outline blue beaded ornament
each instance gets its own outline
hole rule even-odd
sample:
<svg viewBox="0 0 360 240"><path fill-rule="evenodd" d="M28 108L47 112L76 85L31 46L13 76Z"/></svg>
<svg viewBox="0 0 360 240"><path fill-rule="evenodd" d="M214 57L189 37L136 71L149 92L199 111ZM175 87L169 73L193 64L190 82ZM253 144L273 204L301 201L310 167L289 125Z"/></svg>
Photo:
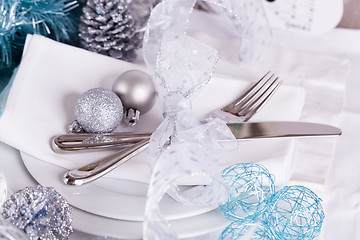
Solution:
<svg viewBox="0 0 360 240"><path fill-rule="evenodd" d="M321 204L321 200L317 195L307 188L303 186L286 186L278 191L269 203L267 210L264 214L263 218L267 223L270 228L272 228L276 239L292 240L293 239L305 239L309 240L313 239L320 234L322 224L324 217L324 213Z"/></svg>
<svg viewBox="0 0 360 240"><path fill-rule="evenodd" d="M227 168L222 171L222 177L229 190L229 198L227 202L220 207L227 218L234 221L241 220L248 220L256 222L258 217L262 214L265 209L268 199L275 193L274 178L265 167L256 163L240 163Z"/></svg>

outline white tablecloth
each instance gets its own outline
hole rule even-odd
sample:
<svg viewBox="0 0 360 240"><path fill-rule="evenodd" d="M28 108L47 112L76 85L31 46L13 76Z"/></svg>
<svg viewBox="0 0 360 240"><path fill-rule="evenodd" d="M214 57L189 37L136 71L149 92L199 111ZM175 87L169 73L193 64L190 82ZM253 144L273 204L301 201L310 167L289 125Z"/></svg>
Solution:
<svg viewBox="0 0 360 240"><path fill-rule="evenodd" d="M346 84L345 105L343 114L339 117L340 125L343 131L343 135L338 140L335 150L335 156L320 180L315 176L312 176L318 172L309 171L307 175L302 174L305 168L301 159L298 159L291 177L292 182L301 182L308 186L312 186L320 191L324 201L323 205L325 209L325 220L320 238L319 239L327 240L350 239L348 240L360 239L360 234L358 230L360 227L360 174L358 173L360 168L360 152L358 136L360 136L360 129L357 125L360 121L360 99L359 95L360 89L360 68L356 67L360 65L360 30L351 30L337 29L321 36L291 36L285 33L277 33L274 35L272 47L277 47L286 48L290 50L302 50L322 54L328 54L336 56L347 56L350 62L350 73ZM70 239L106 239L87 235L79 232L75 232Z"/></svg>
<svg viewBox="0 0 360 240"><path fill-rule="evenodd" d="M360 122L360 99L359 95L360 89L360 67L360 31L358 30L337 29L324 35L310 37L302 36L290 37L283 33L279 33L275 37L274 45L300 50L336 55L340 56L343 55L347 56L350 62L350 71L346 86L345 102L344 111L340 119L340 126L344 134L338 140L335 152L335 156L331 164L324 183L322 187L324 191L323 196L325 212L325 220L321 234L319 239L326 240L335 240L340 239L347 240L360 239L360 234L358 230L360 227L360 174L358 173L360 168L360 151L359 144L360 128L358 125ZM309 179L301 179L306 182Z"/></svg>
<svg viewBox="0 0 360 240"><path fill-rule="evenodd" d="M297 182L301 181L307 185L312 185L322 192L323 204L325 211L325 220L321 234L318 239L325 240L349 240L360 239L360 234L358 230L360 227L360 176L359 172L360 166L360 151L359 144L360 128L358 125L360 122L360 80L358 76L360 76L360 34L360 30L335 29L334 31L318 36L291 36L285 33L275 33L272 46L279 47L283 47L293 50L302 50L322 54L328 54L336 56L347 56L350 62L350 73L346 85L345 103L343 115L339 117L340 125L343 131L343 135L338 139L335 151L335 156L327 172L325 180L321 185L319 182L312 182L311 176L302 179L294 173L295 179L292 179ZM75 233L71 239L98 239Z"/></svg>

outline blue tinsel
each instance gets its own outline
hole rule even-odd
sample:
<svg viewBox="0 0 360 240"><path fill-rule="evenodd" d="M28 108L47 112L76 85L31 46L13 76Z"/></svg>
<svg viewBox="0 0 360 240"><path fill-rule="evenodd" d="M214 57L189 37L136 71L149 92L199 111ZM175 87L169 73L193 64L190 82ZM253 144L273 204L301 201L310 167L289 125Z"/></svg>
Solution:
<svg viewBox="0 0 360 240"><path fill-rule="evenodd" d="M0 0L0 73L10 70L19 63L21 56L25 40L27 34L38 34L46 36L59 41L69 41L76 32L76 25L77 17L70 14L70 11L78 6L77 0Z"/></svg>

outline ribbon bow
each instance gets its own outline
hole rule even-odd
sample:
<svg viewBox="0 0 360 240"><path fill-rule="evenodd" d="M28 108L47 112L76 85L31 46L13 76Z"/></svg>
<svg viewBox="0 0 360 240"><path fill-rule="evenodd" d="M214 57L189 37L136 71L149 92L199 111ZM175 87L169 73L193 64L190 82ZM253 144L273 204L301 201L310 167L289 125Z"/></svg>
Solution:
<svg viewBox="0 0 360 240"><path fill-rule="evenodd" d="M225 123L219 119L199 120L191 110L191 96L202 88L210 80L218 55L216 50L200 42L185 35L171 32L167 32L163 37L159 53L157 57L156 80L161 83L165 90L163 113L165 117L163 121L151 137L149 148L150 155L154 161L153 173L150 182L145 214L144 239L176 239L176 235L169 227L159 208L159 203L166 192L181 203L190 204L215 206L227 200L228 195L227 188L223 183L216 163L220 155L227 149L237 147L237 142ZM178 182L185 178L190 179L195 176L205 179L206 186L199 186L183 192Z"/></svg>
<svg viewBox="0 0 360 240"><path fill-rule="evenodd" d="M186 35L187 21L197 0L164 0L153 9L144 38L143 49L145 61L148 67L154 74L155 83L159 83L165 91L163 108L164 120L150 138L149 151L153 165L153 171L148 190L143 230L144 239L176 239L176 235L160 211L159 204L164 194L168 194L178 201L187 204L215 206L228 200L228 191L222 180L217 162L223 152L237 147L237 142L229 129L221 119L198 119L193 112L191 106L191 96L205 86L210 79L219 55L216 50ZM267 28L260 28L259 25L266 25L266 19L261 17L261 1L257 0L249 4L247 0L207 0L223 8L234 24L237 33L243 42L239 50L239 56L243 59L249 59L253 58L255 44L261 43L268 38L269 33ZM202 177L202 182L192 183L200 185L184 191L179 184L184 178L191 179L195 177ZM255 29L261 31L261 34L254 34Z"/></svg>

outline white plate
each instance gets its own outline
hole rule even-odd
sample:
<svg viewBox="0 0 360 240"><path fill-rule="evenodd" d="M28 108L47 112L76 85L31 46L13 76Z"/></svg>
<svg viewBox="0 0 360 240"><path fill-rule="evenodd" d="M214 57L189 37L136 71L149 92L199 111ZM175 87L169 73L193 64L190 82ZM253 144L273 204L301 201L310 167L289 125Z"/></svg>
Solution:
<svg viewBox="0 0 360 240"><path fill-rule="evenodd" d="M20 153L26 167L36 181L45 186L52 186L68 200L71 205L88 212L112 218L119 218L124 220L137 221L142 221L145 208L147 190L148 184L125 180L108 178L102 178L91 183L80 186L70 186L63 183L62 178L66 169L37 159L24 153ZM163 213L169 220L191 217L200 214L213 210L213 207L208 207L186 206L174 200L170 197L166 195L162 200L160 205Z"/></svg>
<svg viewBox="0 0 360 240"><path fill-rule="evenodd" d="M29 172L40 184L54 187L60 193L67 198L71 205L88 212L111 218L134 221L142 221L145 208L147 189L147 182L150 177L151 171L146 161L147 157L146 152L142 152L126 163L113 171L104 177L93 182L82 186L73 186L65 185L62 180L64 173L69 169L46 162L45 159L39 159L24 153L21 153L24 162ZM197 215L213 210L213 207L186 206L174 200L166 195L163 199L160 205L162 211L165 217L169 220L185 218ZM235 90L230 94L228 94L219 99L211 99L207 104L194 102L194 109L201 109L201 113L196 113L203 115L210 112L211 110L220 108L224 102L229 102L240 94ZM226 84L240 91L248 84L246 81L240 81L232 79L220 79L215 81L207 86L205 93L201 92L197 97L201 99L207 99L201 95L213 96L212 91L216 91L226 80ZM152 114L144 115L142 119L136 126L135 130L141 132L148 127L146 123L154 121L148 117L161 115L161 111L157 109L153 109ZM66 152L62 155L58 155L61 160L61 156L66 157ZM83 153L77 153L81 156L89 156ZM106 154L112 154L107 151ZM100 152L104 155L106 152ZM142 169L149 168L146 170Z"/></svg>
<svg viewBox="0 0 360 240"><path fill-rule="evenodd" d="M115 237L123 239L142 239L142 222L132 221L125 221L102 217L74 208L73 209L73 227L77 230L86 233L103 236ZM0 172L4 175L7 182L9 192L13 193L28 186L34 186L38 184L31 176L22 162L19 151L0 142L0 151L2 158L0 162ZM213 211L190 218L172 221L170 223L177 234L181 238L195 237L224 229L229 222L225 219L222 213L218 209Z"/></svg>
<svg viewBox="0 0 360 240"><path fill-rule="evenodd" d="M23 160L31 175L41 184L54 187L58 191L67 199L71 205L88 212L111 218L135 221L142 221L143 217L146 199L147 185L139 182L146 181L150 178L146 171L139 171L140 167L148 167L146 161L136 161L143 156L140 154L120 167L116 169L105 177L101 178L96 181L79 187L65 185L62 180L63 176L67 169L38 159L23 153L22 154ZM280 179L284 179L283 174L285 165L283 160L288 157L291 150L291 141L282 139L280 140L258 140L256 142L244 142L239 150L223 159L222 166L231 165L237 162L246 161L255 161L259 162L266 159L266 164L273 173L282 172L278 174ZM303 101L303 93L294 87L282 86L277 93L254 119L269 120L294 120L298 119L298 114L301 110ZM194 101L194 108L198 113L201 109L203 115L221 107L224 102L230 102L238 96L241 91L248 83L244 81L240 81L233 79L225 79L217 78L218 81L213 81L198 95L198 99L206 99L206 101ZM207 212L213 209L209 207L199 207L185 206L173 200L172 198L165 196L160 205L162 212L167 219L172 220L186 218ZM216 99L209 99L209 96L214 96L214 92L221 88L225 84L234 90ZM125 169L125 164L131 164L137 168L130 169L129 165ZM253 151L258 148L263 149L263 152ZM290 111L283 111L284 107ZM127 180L120 179L119 176ZM284 103L284 99L288 100Z"/></svg>

